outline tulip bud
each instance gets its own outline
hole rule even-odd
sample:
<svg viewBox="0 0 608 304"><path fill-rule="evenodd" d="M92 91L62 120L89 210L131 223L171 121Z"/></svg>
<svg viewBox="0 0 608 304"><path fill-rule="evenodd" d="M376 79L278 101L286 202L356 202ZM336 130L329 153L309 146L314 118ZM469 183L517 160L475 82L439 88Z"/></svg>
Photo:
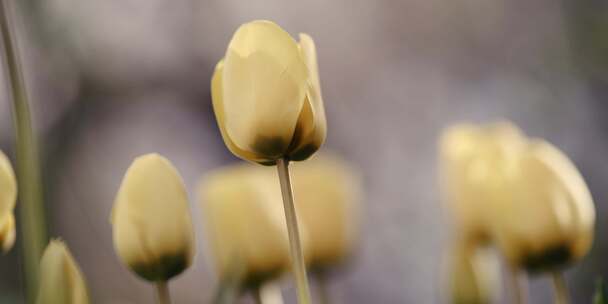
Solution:
<svg viewBox="0 0 608 304"><path fill-rule="evenodd" d="M289 267L290 261L288 236L283 211L282 199L279 187L265 170L247 165L224 168L210 174L202 181L199 190L202 203L207 233L218 273L222 279L234 276L235 265L241 268L240 280L248 287L277 276Z"/></svg>
<svg viewBox="0 0 608 304"><path fill-rule="evenodd" d="M0 249L5 253L9 251L13 246L15 241L16 235L15 220L13 212L16 203L17 191L17 184L13 170L9 160L0 150Z"/></svg>
<svg viewBox="0 0 608 304"><path fill-rule="evenodd" d="M195 250L192 224L185 187L179 173L167 159L157 154L148 154L137 158L127 171L117 195L112 215L114 246L120 259L133 271L141 277L149 281L165 281L181 273L191 264Z"/></svg>
<svg viewBox="0 0 608 304"><path fill-rule="evenodd" d="M491 209L496 196L496 191L504 186L511 177L511 173L517 162L518 156L525 144L525 137L517 127L507 122L501 122L483 126L477 126L470 124L461 124L450 127L443 134L440 141L440 180L443 199L453 217L458 235L471 241L488 241L490 237L490 225L492 220L487 212Z"/></svg>
<svg viewBox="0 0 608 304"><path fill-rule="evenodd" d="M592 244L595 215L593 200L585 182L573 163L558 149L545 141L532 140L520 158L518 169L512 183L497 195L508 198L508 202L503 200L494 217L494 229L496 242L511 264L523 267L530 271L553 270L580 259L588 252Z"/></svg>
<svg viewBox="0 0 608 304"><path fill-rule="evenodd" d="M350 255L357 236L357 229L356 210L361 194L359 178L349 166L335 157L324 155L293 166L294 193L297 198L296 203L301 222L308 232L309 240L309 253L307 257L311 266L315 268L324 268L341 262Z"/></svg>
<svg viewBox="0 0 608 304"><path fill-rule="evenodd" d="M36 304L85 304L89 303L89 296L85 280L80 269L65 244L61 241L57 240L53 240L49 244L43 254L40 264L40 274L39 289Z"/></svg>
<svg viewBox="0 0 608 304"><path fill-rule="evenodd" d="M301 34L299 44L286 32L273 22L267 21L253 21L238 28L229 44L225 57L217 64L212 81L212 98L214 110L220 131L226 145L232 153L245 160L267 165L275 164L277 159L286 157L295 161L306 159L319 149L326 137L326 119L321 94L315 46L312 38L305 34Z"/></svg>
<svg viewBox="0 0 608 304"><path fill-rule="evenodd" d="M456 304L485 304L492 303L492 299L495 298L496 291L499 281L499 264L495 256L486 249L474 247L467 244L457 244L454 249L451 256L450 274L451 296L451 303Z"/></svg>

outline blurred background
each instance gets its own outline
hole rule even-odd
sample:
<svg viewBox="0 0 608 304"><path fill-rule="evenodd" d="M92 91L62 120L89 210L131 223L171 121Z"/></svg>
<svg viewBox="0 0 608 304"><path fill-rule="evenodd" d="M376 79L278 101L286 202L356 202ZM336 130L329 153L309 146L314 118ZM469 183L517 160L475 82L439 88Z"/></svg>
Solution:
<svg viewBox="0 0 608 304"><path fill-rule="evenodd" d="M152 289L122 267L112 248L110 212L121 178L134 156L157 151L173 161L188 184L197 231L198 256L195 265L171 283L176 303L198 303L211 297L216 280L205 247L199 204L194 190L201 175L211 169L237 161L224 146L215 123L210 100L209 83L215 63L222 58L230 38L240 24L256 19L272 19L291 33L306 32L316 39L329 131L325 149L339 153L363 172L366 191L361 242L354 266L334 279L331 287L340 303L443 303L445 262L450 232L437 190L436 140L443 127L458 121L486 122L504 118L519 124L529 135L547 138L567 153L579 167L594 196L598 213L596 241L588 258L566 272L574 303L590 303L596 277L608 274L608 223L608 187L608 2L599 0L472 0L336 1L132 0L18 0L14 17L37 131L40 137L50 234L66 241L87 277L96 303L150 303L153 299ZM22 286L19 249L0 259L0 302L19 303ZM0 148L14 160L15 142L5 75L0 80ZM551 300L549 278L531 278L531 303L547 303ZM286 283L288 302L294 302L292 286Z"/></svg>

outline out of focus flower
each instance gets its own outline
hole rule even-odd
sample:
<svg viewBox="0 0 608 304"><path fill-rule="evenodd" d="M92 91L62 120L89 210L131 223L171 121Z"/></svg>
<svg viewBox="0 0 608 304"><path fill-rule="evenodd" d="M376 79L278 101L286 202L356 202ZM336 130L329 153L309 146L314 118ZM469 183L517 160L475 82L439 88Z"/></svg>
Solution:
<svg viewBox="0 0 608 304"><path fill-rule="evenodd" d="M454 248L450 256L450 269L451 303L456 304L485 304L492 303L492 299L496 298L496 291L499 281L500 276L499 271L500 266L495 255L494 255L486 249L480 248L473 244L461 243L457 243Z"/></svg>
<svg viewBox="0 0 608 304"><path fill-rule="evenodd" d="M587 253L592 243L595 214L592 198L582 177L572 162L564 154L551 144L541 140L528 138L512 125L504 123L487 127L467 125L455 127L446 132L442 141L443 176L445 193L462 236L474 239L491 240L502 252L511 264L532 271L554 269L579 259Z"/></svg>
<svg viewBox="0 0 608 304"><path fill-rule="evenodd" d="M351 253L357 237L357 207L362 194L359 176L347 164L335 157L327 155L320 155L314 159L293 166L294 193L299 217L308 234L308 256L309 264L314 268L323 268L343 261Z"/></svg>
<svg viewBox="0 0 608 304"><path fill-rule="evenodd" d="M112 215L114 246L122 262L141 277L150 281L165 281L179 274L191 265L195 248L192 224L187 195L183 182L179 174L172 164L165 158L157 154L148 154L137 158L127 171L117 195Z"/></svg>
<svg viewBox="0 0 608 304"><path fill-rule="evenodd" d="M321 96L315 45L311 37L301 33L299 43L275 23L268 21L254 21L243 25L237 30L229 44L225 57L217 64L212 81L212 97L214 110L220 131L226 145L236 156L249 161L270 165L275 164L276 160L285 157L295 161L307 159L322 145L326 136L326 123L323 102Z"/></svg>
<svg viewBox="0 0 608 304"><path fill-rule="evenodd" d="M16 203L17 191L17 183L15 177L15 175L9 160L4 153L0 152L0 248L4 253L11 249L15 241L15 220L13 212Z"/></svg>
<svg viewBox="0 0 608 304"><path fill-rule="evenodd" d="M240 272L240 281L247 285L255 284L277 276L290 266L289 244L280 190L277 184L263 168L257 168L250 165L240 165L223 168L211 173L203 179L199 188L199 192L202 203L207 233L217 270L221 278L233 276L235 271Z"/></svg>
<svg viewBox="0 0 608 304"><path fill-rule="evenodd" d="M592 198L585 182L573 163L560 151L550 143L540 140L532 140L520 157L516 178L502 192L496 194L510 199L500 201L499 207L495 209L493 235L498 246L512 264L523 267L531 271L554 269L578 260L588 252L592 244L595 218L595 211Z"/></svg>
<svg viewBox="0 0 608 304"><path fill-rule="evenodd" d="M453 217L459 238L466 238L468 242L487 242L490 237L490 225L492 220L489 215L497 191L506 185L516 167L519 154L525 144L525 137L517 127L507 122L500 122L484 126L478 126L471 124L461 124L450 127L442 135L440 142L440 177L442 194L445 202Z"/></svg>
<svg viewBox="0 0 608 304"><path fill-rule="evenodd" d="M87 288L85 280L79 267L66 246L62 241L56 240L52 240L47 247L42 257L40 265L40 277L37 304L86 304L90 302Z"/></svg>

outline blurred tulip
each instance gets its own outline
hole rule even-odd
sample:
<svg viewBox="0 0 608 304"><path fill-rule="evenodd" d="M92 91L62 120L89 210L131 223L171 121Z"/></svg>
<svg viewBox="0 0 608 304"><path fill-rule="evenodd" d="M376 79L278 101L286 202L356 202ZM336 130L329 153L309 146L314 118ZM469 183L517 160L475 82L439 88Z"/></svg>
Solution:
<svg viewBox="0 0 608 304"><path fill-rule="evenodd" d="M492 303L492 299L496 298L496 291L499 281L499 270L500 266L496 257L491 254L487 249L479 248L472 244L458 243L455 246L451 255L450 275L451 293L451 303L456 304L485 304Z"/></svg>
<svg viewBox="0 0 608 304"><path fill-rule="evenodd" d="M359 178L352 168L338 158L324 154L308 161L293 166L294 194L298 198L296 202L299 217L308 234L309 254L307 258L311 267L320 269L334 265L345 260L351 253L357 237L357 208L362 192Z"/></svg>
<svg viewBox="0 0 608 304"><path fill-rule="evenodd" d="M274 179L262 168L257 168L250 165L241 165L228 167L215 171L204 178L199 187L199 192L202 203L207 233L217 268L221 279L231 276L236 271L240 271L239 280L247 286L258 286L262 282L275 277L288 269L290 264L289 245L280 190Z"/></svg>
<svg viewBox="0 0 608 304"><path fill-rule="evenodd" d="M492 220L489 215L495 197L495 193L507 183L517 163L518 156L525 144L525 137L517 127L508 122L501 122L482 126L478 126L471 124L461 124L450 127L442 135L440 142L440 180L443 199L452 215L459 238L466 238L468 242L485 242L489 241Z"/></svg>
<svg viewBox="0 0 608 304"><path fill-rule="evenodd" d="M141 277L149 281L165 281L179 274L191 265L195 249L192 225L187 196L184 184L178 172L167 159L157 154L148 154L137 158L127 171L117 195L112 215L114 246L123 263Z"/></svg>
<svg viewBox="0 0 608 304"><path fill-rule="evenodd" d="M57 240L52 240L45 250L40 263L40 275L39 290L36 304L86 304L90 302L86 283L81 271L65 244L61 241Z"/></svg>
<svg viewBox="0 0 608 304"><path fill-rule="evenodd" d="M530 271L554 270L576 261L586 255L592 245L595 216L595 211L592 198L585 182L573 163L560 151L550 143L540 140L532 140L520 158L517 174L513 181L500 195L508 197L510 201L505 201L495 210L494 223L494 237L498 246L503 252L511 264L523 267Z"/></svg>
<svg viewBox="0 0 608 304"><path fill-rule="evenodd" d="M212 95L213 105L218 125L225 143L232 153L243 159L267 165L274 165L278 159L285 158L296 161L306 159L319 149L326 137L326 121L319 80L315 45L311 37L301 33L299 44L286 32L273 22L267 21L254 21L243 25L234 34L224 58L217 64L212 81Z"/></svg>
<svg viewBox="0 0 608 304"><path fill-rule="evenodd" d="M8 158L0 150L0 249L4 252L8 252L14 245L16 234L15 220L13 210L16 204L17 190L17 184L14 172Z"/></svg>

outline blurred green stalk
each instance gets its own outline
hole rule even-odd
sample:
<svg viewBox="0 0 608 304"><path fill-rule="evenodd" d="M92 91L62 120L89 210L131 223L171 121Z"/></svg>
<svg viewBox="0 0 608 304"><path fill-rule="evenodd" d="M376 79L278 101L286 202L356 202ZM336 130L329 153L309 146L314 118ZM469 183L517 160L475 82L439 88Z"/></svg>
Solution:
<svg viewBox="0 0 608 304"><path fill-rule="evenodd" d="M19 222L23 246L22 250L26 285L26 295L27 303L34 303L37 289L39 260L48 240L46 229L46 223L43 200L40 168L37 144L37 140L32 128L31 117L29 108L23 73L19 62L17 46L9 14L11 8L8 4L8 0L0 0L0 28L8 81L8 87L11 92L16 138L17 166L17 173L19 189Z"/></svg>

